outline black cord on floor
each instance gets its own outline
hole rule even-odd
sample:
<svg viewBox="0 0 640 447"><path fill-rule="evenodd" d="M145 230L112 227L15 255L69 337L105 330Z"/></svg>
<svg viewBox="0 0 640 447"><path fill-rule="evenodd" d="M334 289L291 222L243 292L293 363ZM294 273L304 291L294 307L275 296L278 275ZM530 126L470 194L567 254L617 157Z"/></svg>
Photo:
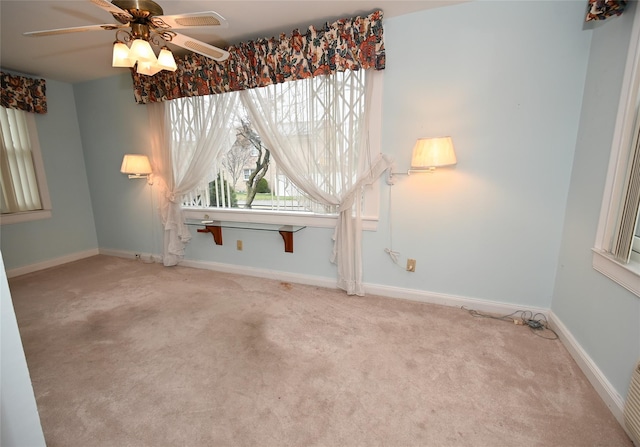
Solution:
<svg viewBox="0 0 640 447"><path fill-rule="evenodd" d="M501 316L496 316L482 313L472 309L467 309L464 305L461 308L468 311L473 317L489 318L508 322L519 325L528 326L533 333L538 336L550 340L555 340L559 338L556 332L549 327L547 319L545 315L541 313L534 314L530 311L517 310L510 314ZM546 331L551 332L551 336L542 335Z"/></svg>

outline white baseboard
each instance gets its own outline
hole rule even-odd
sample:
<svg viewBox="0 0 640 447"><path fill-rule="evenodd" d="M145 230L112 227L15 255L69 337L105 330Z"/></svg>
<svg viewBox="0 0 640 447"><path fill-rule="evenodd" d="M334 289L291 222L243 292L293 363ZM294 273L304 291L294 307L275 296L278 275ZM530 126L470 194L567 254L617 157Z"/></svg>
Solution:
<svg viewBox="0 0 640 447"><path fill-rule="evenodd" d="M391 298L405 299L420 302L460 308L464 306L470 309L499 314L509 314L517 310L530 311L534 313L540 313L547 317L548 309L537 308L445 294L374 284L365 284L365 293ZM330 278L286 272L236 265L203 261L183 260L178 264L183 266L251 276L329 288L337 288L335 278Z"/></svg>
<svg viewBox="0 0 640 447"><path fill-rule="evenodd" d="M552 312L550 312L549 324L557 333L563 344L601 398L608 407L621 426L625 428L623 413L624 405L624 401L611 384L606 377L564 324L559 317Z"/></svg>
<svg viewBox="0 0 640 447"><path fill-rule="evenodd" d="M34 272L57 266L100 254L98 249L85 250L87 251L78 252L52 259L21 267L6 270L7 278L11 278Z"/></svg>
<svg viewBox="0 0 640 447"><path fill-rule="evenodd" d="M336 282L335 278L330 278L272 270L236 265L202 261L183 260L178 264L182 266L223 272L277 280L321 287L330 288L336 288Z"/></svg>
<svg viewBox="0 0 640 447"><path fill-rule="evenodd" d="M506 315L519 310L542 314L548 318L548 309L539 308L447 294L375 284L364 284L365 293L391 298L403 299L425 303L436 304L459 308L464 307L484 312ZM308 275L230 264L206 261L186 260L179 261L181 266L251 276L335 289L337 282L335 278L331 278ZM131 259L135 259L135 253L121 250L100 249L100 254ZM162 262L160 256L154 255L156 262ZM153 256L147 253L141 255L145 257Z"/></svg>
<svg viewBox="0 0 640 447"><path fill-rule="evenodd" d="M137 256L142 260L148 263L162 263L162 256L154 254L138 252L134 252L122 250L107 249L99 248L99 254L103 255L123 258L130 259L138 259Z"/></svg>
<svg viewBox="0 0 640 447"><path fill-rule="evenodd" d="M108 256L124 258L131 259L135 259L135 253L133 252L122 250L117 250L100 248L99 250L99 254Z"/></svg>
<svg viewBox="0 0 640 447"><path fill-rule="evenodd" d="M382 285L372 284L365 284L365 289L366 293L392 298L396 298L460 308L464 306L465 308L490 313L504 315L510 314L516 311L531 311L534 315L538 313L548 317L549 309L506 303L482 299L433 292Z"/></svg>

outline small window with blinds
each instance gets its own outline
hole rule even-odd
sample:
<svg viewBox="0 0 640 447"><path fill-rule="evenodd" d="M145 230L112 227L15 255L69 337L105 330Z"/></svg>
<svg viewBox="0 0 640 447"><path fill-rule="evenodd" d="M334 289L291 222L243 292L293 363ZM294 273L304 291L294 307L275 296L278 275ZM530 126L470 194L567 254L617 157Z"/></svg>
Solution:
<svg viewBox="0 0 640 447"><path fill-rule="evenodd" d="M0 223L15 223L23 221L50 217L50 203L46 186L46 180L40 153L34 118L33 114L19 110L0 107L0 139L2 143L0 150L0 183L2 191L0 198Z"/></svg>
<svg viewBox="0 0 640 447"><path fill-rule="evenodd" d="M635 129L635 135L628 165L627 180L624 189L617 229L612 250L612 254L621 262L628 263L631 258L632 253L638 249L636 240L638 237L638 216L640 212L640 108L638 108Z"/></svg>

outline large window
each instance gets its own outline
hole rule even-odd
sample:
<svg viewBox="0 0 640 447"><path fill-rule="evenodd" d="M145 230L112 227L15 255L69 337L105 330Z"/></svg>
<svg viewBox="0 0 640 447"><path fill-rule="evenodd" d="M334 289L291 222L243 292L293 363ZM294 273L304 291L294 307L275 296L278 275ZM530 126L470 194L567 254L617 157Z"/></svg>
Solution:
<svg viewBox="0 0 640 447"><path fill-rule="evenodd" d="M0 138L2 142L0 157L0 182L2 189L2 194L0 198L0 222L4 224L50 217L50 204L35 125L35 119L33 114L20 110L0 107Z"/></svg>
<svg viewBox="0 0 640 447"><path fill-rule="evenodd" d="M353 147L361 142L360 123L368 118L365 112L369 106L375 121L380 113L380 91L371 96L371 104L365 104L368 77L364 70L354 71L349 70L328 76L319 76L308 80L288 82L267 87L272 108L270 110L278 124L278 131L287 145L304 152L304 167L315 182L332 194L339 192L341 185L349 184L349 179L342 178L345 164L367 162L355 159ZM184 199L183 206L188 217L202 217L204 212L211 218L268 222L267 215L286 214L298 219L311 216L330 217L337 215L337 207L319 203L299 189L283 171L272 149L266 142L243 101L238 100L232 114L228 117L224 131L228 136L225 140L223 149L205 181ZM365 216L377 215L377 188L370 188L370 193L365 198ZM368 159L379 151L379 124L367 137L369 144ZM247 91L246 95L255 95L255 91ZM225 93L232 96L240 93Z"/></svg>

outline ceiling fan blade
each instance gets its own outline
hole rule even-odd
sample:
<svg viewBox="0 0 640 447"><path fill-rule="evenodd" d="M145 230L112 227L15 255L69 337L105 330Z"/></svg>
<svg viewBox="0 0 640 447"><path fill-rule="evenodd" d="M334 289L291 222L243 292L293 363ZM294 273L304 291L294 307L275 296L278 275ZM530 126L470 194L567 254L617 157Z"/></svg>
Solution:
<svg viewBox="0 0 640 447"><path fill-rule="evenodd" d="M168 41L176 45L220 62L226 60L229 56L228 52L220 48L207 44L203 42L181 34L171 32L171 39ZM164 34L162 37L165 38Z"/></svg>
<svg viewBox="0 0 640 447"><path fill-rule="evenodd" d="M26 36L41 37L55 35L66 34L89 31L112 30L118 29L127 27L125 25L109 24L102 24L100 25L91 25L76 27L64 28L47 30L27 32L22 34Z"/></svg>
<svg viewBox="0 0 640 447"><path fill-rule="evenodd" d="M176 29L194 27L201 27L214 26L224 28L228 27L228 22L220 15L213 11L173 15L163 15L151 17L150 20L152 24L155 28L166 29Z"/></svg>
<svg viewBox="0 0 640 447"><path fill-rule="evenodd" d="M112 14L115 19L124 24L128 24L134 18L128 11L124 10L117 6L105 0L90 0L93 4Z"/></svg>

